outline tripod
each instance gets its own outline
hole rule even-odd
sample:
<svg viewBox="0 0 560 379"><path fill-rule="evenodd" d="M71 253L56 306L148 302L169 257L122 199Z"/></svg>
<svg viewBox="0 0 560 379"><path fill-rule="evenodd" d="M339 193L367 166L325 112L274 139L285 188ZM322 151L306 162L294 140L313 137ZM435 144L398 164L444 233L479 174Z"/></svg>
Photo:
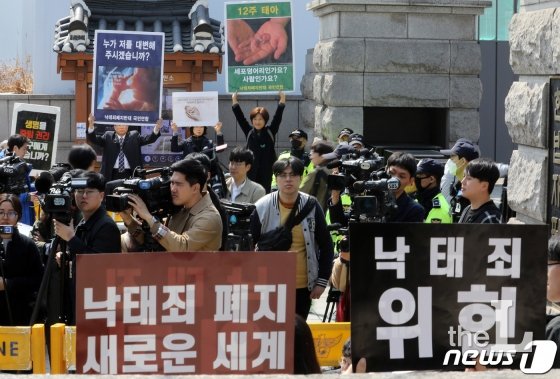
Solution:
<svg viewBox="0 0 560 379"><path fill-rule="evenodd" d="M239 234L229 233L227 237L226 245L224 251L253 251L254 249L252 238L251 234L244 232L246 233Z"/></svg>

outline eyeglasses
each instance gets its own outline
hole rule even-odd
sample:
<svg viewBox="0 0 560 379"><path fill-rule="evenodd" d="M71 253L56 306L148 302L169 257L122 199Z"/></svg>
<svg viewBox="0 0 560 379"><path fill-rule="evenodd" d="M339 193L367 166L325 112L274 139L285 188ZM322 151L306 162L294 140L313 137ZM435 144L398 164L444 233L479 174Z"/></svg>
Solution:
<svg viewBox="0 0 560 379"><path fill-rule="evenodd" d="M244 166L246 162L240 162L234 161L230 161L229 163L231 166L238 167Z"/></svg>
<svg viewBox="0 0 560 379"><path fill-rule="evenodd" d="M294 173L284 173L280 174L277 174L276 177L279 178L285 179L290 178L299 177L302 175L298 175Z"/></svg>
<svg viewBox="0 0 560 379"><path fill-rule="evenodd" d="M18 213L15 211L0 211L0 218L6 217L10 218L14 218L18 216Z"/></svg>
<svg viewBox="0 0 560 379"><path fill-rule="evenodd" d="M99 192L99 190L91 190L77 189L76 191L75 189L75 194L79 196L83 196L88 197L92 196L94 194Z"/></svg>
<svg viewBox="0 0 560 379"><path fill-rule="evenodd" d="M18 216L18 213L15 211L0 211L0 218L8 217L9 218L14 218Z"/></svg>

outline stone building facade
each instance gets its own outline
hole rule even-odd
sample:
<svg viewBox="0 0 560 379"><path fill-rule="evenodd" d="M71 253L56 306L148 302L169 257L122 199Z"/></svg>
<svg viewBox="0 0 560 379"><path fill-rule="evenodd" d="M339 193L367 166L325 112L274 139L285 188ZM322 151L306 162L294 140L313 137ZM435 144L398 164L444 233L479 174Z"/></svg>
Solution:
<svg viewBox="0 0 560 379"><path fill-rule="evenodd" d="M560 75L560 6L559 1L536 0L521 0L521 11L512 18L509 29L510 37L510 63L515 74L519 74L519 81L513 83L505 102L506 123L513 142L518 144L518 149L513 151L509 170L508 201L511 208L516 211L518 220L527 223L540 223L547 222L548 187L550 171L549 150L550 142L549 123L550 77Z"/></svg>
<svg viewBox="0 0 560 379"><path fill-rule="evenodd" d="M375 128L402 128L412 130L416 125L379 125L370 115L373 108L407 110L432 109L441 121L435 138L427 144L445 146L463 136L477 141L480 135L479 122L479 108L482 91L479 75L481 67L480 48L476 39L476 19L491 2L476 0L312 0L307 6L320 20L319 42L308 56L307 73L302 79L301 90L306 101L304 105L305 124L315 129L315 133L333 139L344 126L364 134L369 143L377 145L373 137L384 132ZM403 130L395 144L406 144L407 131Z"/></svg>

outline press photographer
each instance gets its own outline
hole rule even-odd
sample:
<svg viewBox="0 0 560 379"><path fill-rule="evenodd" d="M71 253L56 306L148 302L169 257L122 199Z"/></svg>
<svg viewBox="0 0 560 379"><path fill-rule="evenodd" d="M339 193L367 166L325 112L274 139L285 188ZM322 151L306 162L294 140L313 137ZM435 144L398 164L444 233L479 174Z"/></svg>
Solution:
<svg viewBox="0 0 560 379"><path fill-rule="evenodd" d="M36 298L36 293L39 288L43 274L43 267L38 249L30 238L18 232L17 223L21 214L22 208L18 197L12 194L0 194L0 325L7 326L22 326L29 325L34 302Z"/></svg>
<svg viewBox="0 0 560 379"><path fill-rule="evenodd" d="M412 155L400 152L395 152L387 159L386 171L378 172L382 160L375 154L367 159L367 154L357 159L344 161L339 164L344 172L336 182L330 178L331 198L329 204L330 222L346 225L350 219L363 222L422 222L424 218L424 209L405 193L404 188L413 183L416 170L416 162ZM345 213L341 199L341 193L344 189L351 194L352 202L350 214ZM364 177L369 179L363 181Z"/></svg>
<svg viewBox="0 0 560 379"><path fill-rule="evenodd" d="M123 237L128 250L134 250L143 243L144 236L141 227L141 223L146 222L152 235L165 250L174 252L179 251L218 251L221 245L222 223L219 213L212 203L210 196L206 190L207 170L199 161L192 159L184 159L173 164L170 169L172 173L170 183L171 199L174 206L182 207L167 219L165 224L150 212L146 204L138 194L128 194L128 203L139 219L133 217L130 209L120 213L129 232Z"/></svg>
<svg viewBox="0 0 560 379"><path fill-rule="evenodd" d="M31 200L29 192L32 186L29 176L32 168L30 164L25 163L24 158L27 152L30 141L28 138L19 134L15 134L8 138L8 147L0 161L0 193L12 193L18 195L22 206L22 212L20 215L20 222L29 225L33 225L35 216L34 212L33 203Z"/></svg>
<svg viewBox="0 0 560 379"><path fill-rule="evenodd" d="M64 263L68 260L70 276L65 283L69 283L69 298L64 300L65 307L64 311L68 324L75 325L75 319L74 311L75 301L76 261L76 254L117 253L121 252L120 239L120 232L114 220L108 216L103 203L105 184L103 175L93 172L84 172L77 177L85 180L84 188L74 189L73 194L77 208L82 212L83 218L74 229L72 220L67 224L55 218L53 222L55 234L62 240L66 242L66 251L56 251L56 260L59 267L64 268Z"/></svg>

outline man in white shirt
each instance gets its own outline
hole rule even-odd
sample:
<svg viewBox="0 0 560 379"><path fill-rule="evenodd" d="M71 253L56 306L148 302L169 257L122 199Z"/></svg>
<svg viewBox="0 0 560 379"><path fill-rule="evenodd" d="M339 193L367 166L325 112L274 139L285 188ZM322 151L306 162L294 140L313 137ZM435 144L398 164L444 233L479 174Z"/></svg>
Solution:
<svg viewBox="0 0 560 379"><path fill-rule="evenodd" d="M230 177L226 181L228 191L227 200L238 203L254 203L266 194L265 189L259 184L250 180L247 176L247 173L251 168L254 158L252 151L243 148L237 147L230 153L229 164Z"/></svg>

